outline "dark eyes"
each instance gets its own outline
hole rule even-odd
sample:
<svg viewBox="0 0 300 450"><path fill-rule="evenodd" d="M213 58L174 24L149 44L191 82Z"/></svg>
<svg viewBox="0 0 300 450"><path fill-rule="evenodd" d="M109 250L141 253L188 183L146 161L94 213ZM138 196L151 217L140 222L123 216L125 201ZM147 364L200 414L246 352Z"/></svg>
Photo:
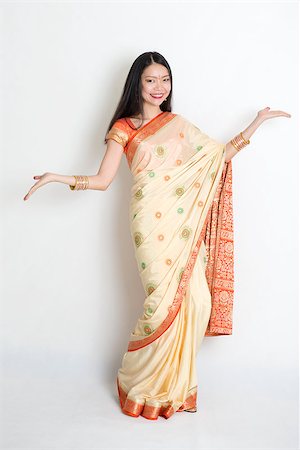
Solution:
<svg viewBox="0 0 300 450"><path fill-rule="evenodd" d="M164 81L169 81L170 79L171 78L168 78L164 79ZM145 80L148 82L154 81L152 80Z"/></svg>

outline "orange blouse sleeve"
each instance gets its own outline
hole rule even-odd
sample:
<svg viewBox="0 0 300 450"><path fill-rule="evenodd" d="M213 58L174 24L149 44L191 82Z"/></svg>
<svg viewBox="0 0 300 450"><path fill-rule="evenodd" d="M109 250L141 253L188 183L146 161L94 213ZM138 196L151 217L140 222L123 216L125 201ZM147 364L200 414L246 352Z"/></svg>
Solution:
<svg viewBox="0 0 300 450"><path fill-rule="evenodd" d="M112 139L122 145L124 149L127 145L129 138L128 125L126 125L122 119L118 119L113 125L105 137L105 142L106 144L108 139Z"/></svg>

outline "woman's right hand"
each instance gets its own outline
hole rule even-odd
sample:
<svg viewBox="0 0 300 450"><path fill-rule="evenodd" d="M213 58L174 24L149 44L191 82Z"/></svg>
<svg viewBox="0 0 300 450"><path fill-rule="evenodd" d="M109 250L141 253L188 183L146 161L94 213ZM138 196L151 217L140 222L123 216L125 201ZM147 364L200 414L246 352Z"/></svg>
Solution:
<svg viewBox="0 0 300 450"><path fill-rule="evenodd" d="M51 182L55 181L54 178L54 174L47 172L42 175L39 175L33 176L33 178L38 180L30 189L26 195L25 194L24 200L28 200L29 197L39 188Z"/></svg>

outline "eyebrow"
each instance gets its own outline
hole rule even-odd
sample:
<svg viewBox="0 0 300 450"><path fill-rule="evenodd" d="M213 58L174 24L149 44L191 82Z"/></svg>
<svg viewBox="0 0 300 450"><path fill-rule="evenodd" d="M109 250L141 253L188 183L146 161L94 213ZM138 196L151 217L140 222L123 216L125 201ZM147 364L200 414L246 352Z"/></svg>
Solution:
<svg viewBox="0 0 300 450"><path fill-rule="evenodd" d="M150 76L145 76L145 78L158 78L160 77ZM170 76L168 75L170 74L166 75L160 78L165 78Z"/></svg>

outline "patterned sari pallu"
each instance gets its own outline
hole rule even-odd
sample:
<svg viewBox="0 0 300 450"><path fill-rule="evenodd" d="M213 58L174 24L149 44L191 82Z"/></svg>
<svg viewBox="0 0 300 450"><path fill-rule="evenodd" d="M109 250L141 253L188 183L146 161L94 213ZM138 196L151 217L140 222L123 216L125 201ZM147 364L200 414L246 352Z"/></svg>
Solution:
<svg viewBox="0 0 300 450"><path fill-rule="evenodd" d="M145 294L143 315L137 319L135 329L131 333L127 351L124 355L117 377L117 386L121 408L124 413L136 417L141 416L154 420L161 416L167 419L175 413L190 409L196 409L197 395L196 355L204 336L232 335L233 281L233 260L232 164L225 162L225 145L210 138L197 127L180 115L169 112L163 112L136 131L130 118L117 120L106 136L122 144L133 178L130 207L130 227L137 265Z"/></svg>

